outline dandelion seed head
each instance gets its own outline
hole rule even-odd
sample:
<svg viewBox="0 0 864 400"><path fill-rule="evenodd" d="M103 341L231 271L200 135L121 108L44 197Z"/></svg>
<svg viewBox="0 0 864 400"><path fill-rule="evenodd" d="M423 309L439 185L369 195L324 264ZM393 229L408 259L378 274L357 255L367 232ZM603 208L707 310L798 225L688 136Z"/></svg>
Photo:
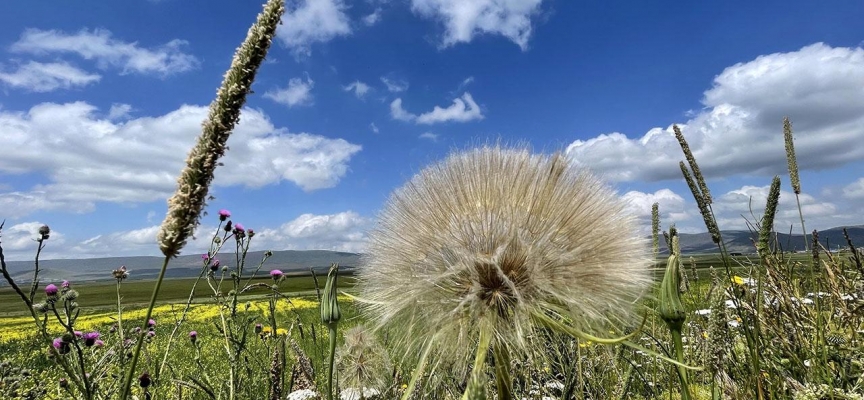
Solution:
<svg viewBox="0 0 864 400"><path fill-rule="evenodd" d="M528 150L485 147L451 155L447 159L424 170L391 196L370 236L370 243L359 274L360 297L367 301L361 305L378 328L390 328L405 351L416 351L436 333L442 345L435 354L467 353L465 345L475 338L480 327L491 329L494 337L507 343L514 351L530 353L533 329L532 314L552 311L573 321L573 325L585 331L606 323L624 324L634 320L633 305L650 283L649 267L652 263L650 242L639 234L636 218L627 212L626 205L611 189L588 172L567 162L562 155L532 155Z"/></svg>

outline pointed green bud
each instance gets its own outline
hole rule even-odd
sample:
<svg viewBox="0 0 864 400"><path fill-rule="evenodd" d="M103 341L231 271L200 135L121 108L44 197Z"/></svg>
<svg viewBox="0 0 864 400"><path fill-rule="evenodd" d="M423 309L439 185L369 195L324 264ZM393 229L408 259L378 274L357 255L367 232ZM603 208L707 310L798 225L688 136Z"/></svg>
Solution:
<svg viewBox="0 0 864 400"><path fill-rule="evenodd" d="M658 313L671 329L680 331L686 318L686 313L680 298L679 290L680 284L680 252L679 237L676 235L671 237L672 246L665 271L663 280L660 287Z"/></svg>
<svg viewBox="0 0 864 400"><path fill-rule="evenodd" d="M337 323L341 317L341 313L339 307L337 299L337 288L338 264L332 264L329 270L324 290L321 297L320 306L321 321L325 324Z"/></svg>

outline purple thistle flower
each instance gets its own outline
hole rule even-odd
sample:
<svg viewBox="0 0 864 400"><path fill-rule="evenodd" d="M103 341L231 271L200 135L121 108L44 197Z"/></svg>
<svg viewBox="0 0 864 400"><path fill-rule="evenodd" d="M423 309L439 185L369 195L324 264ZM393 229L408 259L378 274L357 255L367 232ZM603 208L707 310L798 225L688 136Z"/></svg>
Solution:
<svg viewBox="0 0 864 400"><path fill-rule="evenodd" d="M76 338L82 338L84 335L82 331L74 331L74 334Z"/></svg>
<svg viewBox="0 0 864 400"><path fill-rule="evenodd" d="M70 286L70 282L68 280L64 280L61 285L63 287L61 288L68 289Z"/></svg>
<svg viewBox="0 0 864 400"><path fill-rule="evenodd" d="M219 214L219 217L220 221L224 221L231 216L231 212L226 209L221 209L218 214Z"/></svg>
<svg viewBox="0 0 864 400"><path fill-rule="evenodd" d="M65 342L62 338L55 338L52 343L53 347L57 350L59 354L63 355L69 353L70 349L69 343Z"/></svg>
<svg viewBox="0 0 864 400"><path fill-rule="evenodd" d="M96 344L97 340L101 336L99 332L95 331L91 332L89 332L83 335L83 338L85 346L90 347L91 347Z"/></svg>
<svg viewBox="0 0 864 400"><path fill-rule="evenodd" d="M262 332L263 328L262 324L258 323L257 323L254 328L255 333L259 334Z"/></svg>
<svg viewBox="0 0 864 400"><path fill-rule="evenodd" d="M156 333L155 331L151 330L147 332L147 336L151 338L155 337Z"/></svg>
<svg viewBox="0 0 864 400"><path fill-rule="evenodd" d="M220 261L218 259L214 259L210 265L210 270L212 271L216 271L220 265Z"/></svg>
<svg viewBox="0 0 864 400"><path fill-rule="evenodd" d="M104 341L100 340L96 339L98 340L95 340L94 345L96 347L103 347L104 345Z"/></svg>
<svg viewBox="0 0 864 400"><path fill-rule="evenodd" d="M157 322L153 319L149 319L147 323L147 325L150 329L151 328L155 327L156 323Z"/></svg>
<svg viewBox="0 0 864 400"><path fill-rule="evenodd" d="M205 254L202 254L201 258L203 259L201 260L207 261L211 258L210 257L208 253L204 253Z"/></svg>
<svg viewBox="0 0 864 400"><path fill-rule="evenodd" d="M270 271L270 276L275 280L279 280L284 275L282 271L278 269L275 269Z"/></svg>
<svg viewBox="0 0 864 400"><path fill-rule="evenodd" d="M196 343L198 334L197 335L197 331L190 331L189 334L190 341L194 344Z"/></svg>
<svg viewBox="0 0 864 400"><path fill-rule="evenodd" d="M48 284L45 288L45 293L50 297L56 296L58 292L58 288L56 285L52 284Z"/></svg>
<svg viewBox="0 0 864 400"><path fill-rule="evenodd" d="M234 229L235 233L245 233L245 229L243 225L239 223L235 223L237 224L234 224Z"/></svg>
<svg viewBox="0 0 864 400"><path fill-rule="evenodd" d="M255 231L251 228L247 230L248 237L251 238L255 235Z"/></svg>

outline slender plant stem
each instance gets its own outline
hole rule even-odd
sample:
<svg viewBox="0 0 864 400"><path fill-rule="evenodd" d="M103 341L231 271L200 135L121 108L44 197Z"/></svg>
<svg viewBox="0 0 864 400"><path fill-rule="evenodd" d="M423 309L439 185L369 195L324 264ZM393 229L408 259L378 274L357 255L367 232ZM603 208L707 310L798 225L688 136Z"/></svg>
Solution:
<svg viewBox="0 0 864 400"><path fill-rule="evenodd" d="M495 359L495 366L496 384L498 391L498 400L513 400L512 387L512 378L510 374L510 358L506 347L500 340L496 340L492 346Z"/></svg>
<svg viewBox="0 0 864 400"><path fill-rule="evenodd" d="M688 379L687 369L680 365L676 365L676 369L681 387L680 395L682 400L690 400L691 398ZM682 363L684 362L684 351L681 330L670 329L670 331L674 345L677 359Z"/></svg>
<svg viewBox="0 0 864 400"><path fill-rule="evenodd" d="M327 324L329 336L329 350L328 361L329 365L328 374L328 400L333 400L333 378L334 372L335 352L337 340L337 322L332 322ZM363 389L361 387L361 394Z"/></svg>
<svg viewBox="0 0 864 400"><path fill-rule="evenodd" d="M131 385L146 333L147 323L151 319L153 310L171 257L167 256L163 259L163 263L153 291L143 324L132 358L131 363L127 368L126 375L121 388L121 395L120 399L124 400L129 398L131 393Z"/></svg>

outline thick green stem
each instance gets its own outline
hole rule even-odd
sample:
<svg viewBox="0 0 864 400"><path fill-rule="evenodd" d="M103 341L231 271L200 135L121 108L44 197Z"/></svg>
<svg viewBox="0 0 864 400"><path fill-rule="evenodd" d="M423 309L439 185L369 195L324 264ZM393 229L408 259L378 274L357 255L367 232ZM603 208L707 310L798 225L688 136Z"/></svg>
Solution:
<svg viewBox="0 0 864 400"><path fill-rule="evenodd" d="M687 369L680 365L676 365L676 369L681 387L681 400L689 400L691 399ZM674 345L677 360L682 363L684 363L684 351L681 330L670 329L670 331Z"/></svg>
<svg viewBox="0 0 864 400"><path fill-rule="evenodd" d="M327 396L328 400L333 400L333 380L334 370L335 354L337 339L337 327L338 323L334 322L335 323L328 323L329 341L329 350L328 361L329 365L328 374ZM362 387L361 390L362 393Z"/></svg>
<svg viewBox="0 0 864 400"><path fill-rule="evenodd" d="M166 256L164 260L157 280L151 298L144 320L142 328L138 338L131 362L127 368L126 375L121 390L121 395L120 399L124 400L129 398L131 393L131 385L132 381L143 344L146 333L148 328L147 323L151 319L153 311L171 256Z"/></svg>
<svg viewBox="0 0 864 400"><path fill-rule="evenodd" d="M487 329L481 329L475 360L471 376L470 381L461 399L466 400L486 399L485 390L485 382L483 382L483 375L486 357L488 353L492 338Z"/></svg>
<svg viewBox="0 0 864 400"><path fill-rule="evenodd" d="M495 366L496 384L498 392L498 400L513 400L512 389L512 378L510 374L510 358L506 346L499 341L495 341L492 347L495 358Z"/></svg>

